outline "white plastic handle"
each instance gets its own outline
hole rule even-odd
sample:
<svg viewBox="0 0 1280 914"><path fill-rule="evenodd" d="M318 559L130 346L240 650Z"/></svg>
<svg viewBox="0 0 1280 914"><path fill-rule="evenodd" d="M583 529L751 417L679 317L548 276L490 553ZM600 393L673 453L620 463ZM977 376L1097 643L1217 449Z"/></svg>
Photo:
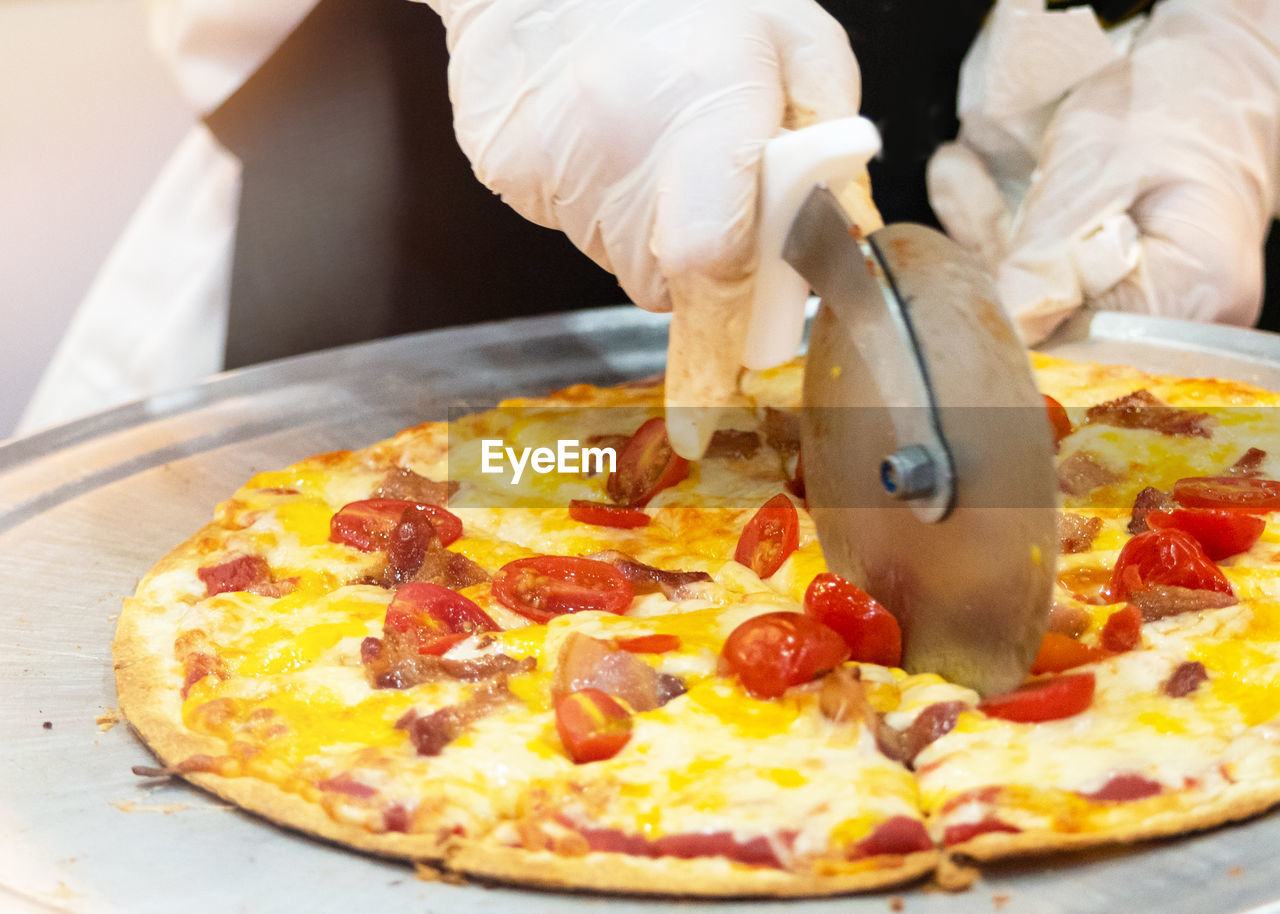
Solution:
<svg viewBox="0 0 1280 914"><path fill-rule="evenodd" d="M795 357L803 336L808 284L781 256L793 220L811 189L818 184L830 184L855 178L880 148L880 136L872 123L860 116L817 124L777 136L766 145L762 158L758 204L758 252L755 291L743 356L745 367L756 369L772 367Z"/></svg>

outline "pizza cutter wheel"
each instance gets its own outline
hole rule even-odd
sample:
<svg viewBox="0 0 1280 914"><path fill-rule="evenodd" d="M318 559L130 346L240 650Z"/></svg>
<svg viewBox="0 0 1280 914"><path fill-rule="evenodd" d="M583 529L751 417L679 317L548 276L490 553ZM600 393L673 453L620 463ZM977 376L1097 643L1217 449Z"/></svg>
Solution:
<svg viewBox="0 0 1280 914"><path fill-rule="evenodd" d="M934 672L986 695L1014 688L1025 679L1046 627L1055 573L1057 488L1050 427L1023 348L996 299L992 281L964 250L933 229L911 224L888 225L863 238L829 189L801 181L802 200L780 236L781 258L820 298L805 370L801 428L807 500L829 568L861 586L897 616L903 631L903 667L912 672ZM787 335L775 331L747 357L756 364L781 360L760 352ZM762 206L762 219L780 216L778 207ZM765 175L777 174L776 162L766 158ZM865 148L867 124L855 140ZM813 168L792 173L812 177ZM830 161L820 149L815 161Z"/></svg>

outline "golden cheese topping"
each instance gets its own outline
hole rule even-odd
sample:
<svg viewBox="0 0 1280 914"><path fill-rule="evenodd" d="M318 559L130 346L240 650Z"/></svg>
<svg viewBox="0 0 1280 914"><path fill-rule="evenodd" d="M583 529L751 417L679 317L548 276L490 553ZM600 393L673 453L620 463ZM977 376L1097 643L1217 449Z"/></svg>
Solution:
<svg viewBox="0 0 1280 914"><path fill-rule="evenodd" d="M134 602L148 610L138 628L159 655L182 727L219 748L199 770L264 781L320 807L335 821L367 832L442 835L561 855L609 849L656 857L699 835L706 854L787 871L831 873L993 834L1028 847L1053 846L1047 835L1136 833L1155 810L1185 810L1247 786L1280 794L1280 539L1269 507L1255 541L1206 563L1192 582L1182 565L1135 565L1124 595L1116 591L1145 498L1168 515L1176 484L1192 476L1265 481L1280 473L1279 396L1230 381L1175 379L1034 356L1041 388L1064 406L1071 425L1057 454L1066 523L1051 628L1033 681L1047 690L987 699L938 677L866 662L851 635L830 633L844 653L772 696L753 691L725 647L731 636L778 613L805 614L805 591L826 569L811 519L797 497L791 542L772 560L770 533L756 512L794 482L796 447L770 430L799 399L798 363L743 377L749 403L724 418L742 451L700 461L626 509L631 527L585 522L568 511L571 499L610 505L609 471L488 472L494 440L514 453L567 440L619 447L661 411L660 388L574 388L439 425L418 426L363 451L323 455L253 478L218 509L216 523L144 581ZM640 567L640 590L617 613L590 609L542 617L519 602L530 583L503 570L544 556L597 557L617 580ZM446 500L462 534L444 544L441 526L415 527L404 505L427 503L446 477L462 483ZM404 572L395 543L421 535L422 570ZM593 688L603 696L574 705L592 728L584 737L561 700ZM443 618L461 627L446 644L435 642ZM743 547L752 525L767 547Z"/></svg>

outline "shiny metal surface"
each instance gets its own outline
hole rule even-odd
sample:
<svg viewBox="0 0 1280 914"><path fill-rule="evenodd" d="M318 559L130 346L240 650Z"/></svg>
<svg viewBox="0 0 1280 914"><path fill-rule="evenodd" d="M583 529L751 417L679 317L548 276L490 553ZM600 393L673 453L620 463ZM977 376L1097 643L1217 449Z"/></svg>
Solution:
<svg viewBox="0 0 1280 914"><path fill-rule="evenodd" d="M823 299L811 332L801 417L807 495L828 567L865 588L898 617L903 629L903 666L913 672L933 671L988 695L1012 689L1024 680L1045 630L1054 577L1056 480L1050 431L1022 346L996 302L991 281L966 254L942 234L918 225L892 225L870 235L866 256L841 222L839 205L816 192L796 219L793 234L811 227L789 260ZM886 484L913 454L937 470L940 484L905 502Z"/></svg>
<svg viewBox="0 0 1280 914"><path fill-rule="evenodd" d="M159 557L209 519L213 505L258 470L276 468L320 450L370 443L414 421L441 416L451 402L481 402L577 380L609 381L644 376L664 364L665 321L632 307L406 337L309 356L222 376L200 387L101 414L0 448L0 912L88 912L110 914L335 911L496 914L647 914L677 910L751 914L885 914L894 895L904 899L907 914L1141 911L1182 914L1280 910L1279 814L1173 841L989 867L974 889L956 896L912 887L871 896L800 902L701 903L693 905L420 882L408 869L297 836L238 812L186 785L144 786L128 770L152 759L124 724L102 730L94 719L116 705L108 647L121 600ZM1095 351L1148 368L1241 377L1280 386L1280 348L1275 337L1181 325L1161 343L1167 325L1136 319L1094 322L1073 345L1076 357Z"/></svg>

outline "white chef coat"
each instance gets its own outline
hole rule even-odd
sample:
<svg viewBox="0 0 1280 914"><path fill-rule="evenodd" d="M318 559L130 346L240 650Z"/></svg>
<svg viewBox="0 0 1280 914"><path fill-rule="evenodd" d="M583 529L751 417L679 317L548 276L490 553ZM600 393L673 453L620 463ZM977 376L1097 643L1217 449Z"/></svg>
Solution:
<svg viewBox="0 0 1280 914"><path fill-rule="evenodd" d="M240 164L199 121L178 145L107 258L71 322L17 427L19 436L103 408L196 381L221 369L226 331L228 293L241 175ZM316 0L147 0L155 49L170 66L185 97L201 117L214 110L243 85L315 6Z"/></svg>

